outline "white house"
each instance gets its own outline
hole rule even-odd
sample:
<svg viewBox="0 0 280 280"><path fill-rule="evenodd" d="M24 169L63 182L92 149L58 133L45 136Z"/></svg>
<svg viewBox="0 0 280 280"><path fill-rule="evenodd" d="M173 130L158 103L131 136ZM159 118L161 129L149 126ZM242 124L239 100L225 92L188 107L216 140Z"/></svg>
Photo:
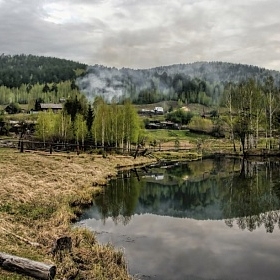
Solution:
<svg viewBox="0 0 280 280"><path fill-rule="evenodd" d="M164 110L163 107L156 107L154 108L155 114L164 114Z"/></svg>

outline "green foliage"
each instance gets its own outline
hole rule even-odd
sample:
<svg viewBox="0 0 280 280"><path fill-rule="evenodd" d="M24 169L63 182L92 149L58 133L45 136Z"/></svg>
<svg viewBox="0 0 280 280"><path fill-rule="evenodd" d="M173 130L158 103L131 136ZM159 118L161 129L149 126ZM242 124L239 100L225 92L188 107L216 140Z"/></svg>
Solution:
<svg viewBox="0 0 280 280"><path fill-rule="evenodd" d="M188 126L190 130L205 132L210 133L213 129L213 124L211 120L203 118L199 116L194 116L191 120Z"/></svg>
<svg viewBox="0 0 280 280"><path fill-rule="evenodd" d="M36 111L40 111L41 109L41 108L40 104L43 103L43 99L41 98L39 98L35 100L34 109Z"/></svg>
<svg viewBox="0 0 280 280"><path fill-rule="evenodd" d="M86 120L84 118L81 114L77 114L74 123L74 133L76 140L76 141L78 144L80 140L81 141L83 145L88 131L87 128Z"/></svg>
<svg viewBox="0 0 280 280"><path fill-rule="evenodd" d="M49 219L54 212L56 211L56 207L53 203L49 203L48 205L41 204L37 202L36 203L26 204L19 204L15 205L7 204L0 205L0 212L4 212L12 215L16 215L20 217L25 217L29 218L33 220L44 219Z"/></svg>
<svg viewBox="0 0 280 280"><path fill-rule="evenodd" d="M56 207L55 205L51 203L47 205L39 204L37 202L33 204L19 204L19 205L15 207L15 214L18 215L29 218L33 220L44 219L49 219L54 212L56 211Z"/></svg>
<svg viewBox="0 0 280 280"><path fill-rule="evenodd" d="M5 86L8 88L20 88L22 84L29 85L27 90L30 91L30 87L38 83L40 84L49 83L57 83L62 81L71 80L76 78L76 69L86 69L86 65L68 60L51 57L47 57L30 55L20 55L0 55L0 86Z"/></svg>
<svg viewBox="0 0 280 280"><path fill-rule="evenodd" d="M64 143L73 139L73 124L71 121L71 116L69 115L63 110L59 114L55 114L55 118L54 120L55 122L54 129L55 127L54 132L55 139L56 139L63 142Z"/></svg>
<svg viewBox="0 0 280 280"><path fill-rule="evenodd" d="M133 105L127 100L124 105L110 104L112 105L106 104L102 98L96 98L94 105L94 113L92 110L90 104L88 107L91 112L91 117L93 122L92 126L88 123L89 117L85 118L85 116L80 113L82 106L80 101L76 98L69 101L65 105L67 104L66 109L56 114L51 111L47 112L40 112L38 116L35 135L38 139L43 141L45 144L49 141L59 141L64 143L68 141L73 141L84 144L86 137L90 134L96 145L121 147L123 148L130 149L131 145L137 143L138 141L141 129L141 121Z"/></svg>
<svg viewBox="0 0 280 280"><path fill-rule="evenodd" d="M28 92L26 85L22 85L18 88L11 89L5 86L0 86L0 104L8 104L13 102L23 104L28 104L28 110L34 109L36 101L37 99L37 103L58 103L62 102L67 99L73 100L77 97L80 102L81 102L83 111L86 111L85 102L87 103L84 96L76 89L72 90L70 81L63 81L65 82L60 82L56 84L47 84L50 90L46 91L42 89L46 86L42 84L34 84ZM54 86L55 90L51 91Z"/></svg>
<svg viewBox="0 0 280 280"><path fill-rule="evenodd" d="M210 117L213 118L218 118L219 116L219 111L217 109L213 109L215 110L210 111Z"/></svg>
<svg viewBox="0 0 280 280"><path fill-rule="evenodd" d="M211 134L216 137L218 138L223 137L225 137L225 124L224 120L221 119L221 118L217 118L213 120L213 128Z"/></svg>
<svg viewBox="0 0 280 280"><path fill-rule="evenodd" d="M104 146L105 144L111 146L120 147L130 149L131 144L138 142L141 124L140 120L136 111L133 105L129 101L125 101L124 105L120 105L114 104L110 105L105 103L105 101L101 98L97 98L94 103L94 114L95 116L92 128L92 135L94 139L96 144L98 143Z"/></svg>
<svg viewBox="0 0 280 280"><path fill-rule="evenodd" d="M43 112L39 113L36 126L36 136L44 142L44 146L46 143L46 141L50 141L54 133L54 117L52 112L51 111L49 112Z"/></svg>
<svg viewBox="0 0 280 280"><path fill-rule="evenodd" d="M187 125L191 120L193 116L194 115L190 112L187 112L182 109L178 109L180 110L173 111L167 114L166 119L166 120L171 121L173 122Z"/></svg>
<svg viewBox="0 0 280 280"><path fill-rule="evenodd" d="M13 208L11 204L1 204L0 207L0 212L5 212L11 214L13 214L13 210L12 210Z"/></svg>
<svg viewBox="0 0 280 280"><path fill-rule="evenodd" d="M22 111L21 110L21 109L18 103L15 103L13 102L11 103L7 106L5 110L10 114L16 114Z"/></svg>
<svg viewBox="0 0 280 280"><path fill-rule="evenodd" d="M71 98L67 99L66 103L64 105L64 109L66 110L67 114L71 116L71 119L73 123L75 119L75 118L78 113L82 113L82 105L80 101L77 96L75 98Z"/></svg>

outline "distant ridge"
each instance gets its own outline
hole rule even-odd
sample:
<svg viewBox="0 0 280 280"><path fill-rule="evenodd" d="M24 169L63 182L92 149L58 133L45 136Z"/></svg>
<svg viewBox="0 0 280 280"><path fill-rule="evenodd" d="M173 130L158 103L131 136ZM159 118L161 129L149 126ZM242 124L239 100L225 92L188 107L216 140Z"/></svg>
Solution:
<svg viewBox="0 0 280 280"><path fill-rule="evenodd" d="M22 54L18 55L8 55L2 54L0 57L0 86L5 86L9 88L20 88L22 84L29 87L37 83L42 84L49 83L57 83L70 80L76 84L89 100L93 100L95 96L102 96L106 100L120 102L125 98L130 98L132 102L140 104L157 102L167 100L180 100L184 102L199 103L205 105L217 105L223 94L225 88L228 83L238 84L246 81L252 79L261 86L265 84L266 80L269 76L273 77L275 87L280 89L280 72L275 70L270 70L256 66L250 65L216 61L210 62L197 62L162 66L146 69L117 68L100 65L88 65L61 58L27 55Z"/></svg>
<svg viewBox="0 0 280 280"><path fill-rule="evenodd" d="M280 88L280 72L275 70L269 70L252 65L228 63L229 62L196 62L187 64L176 64L168 66L161 66L148 69L137 69L108 67L101 65L97 65L89 66L84 76L77 80L80 89L91 99L95 96L98 95L110 100L114 98L118 100L121 96L130 98L137 103L146 98L140 95L146 95L150 92L154 97L150 102L156 101L158 93L174 100L178 97L181 98L181 92L186 96L190 92L197 94L201 91L205 92L205 96L198 97L195 99L208 98L212 98L214 103L217 103L223 92L225 85L229 83L237 84L253 78L257 84L264 85L267 77L272 76L276 87ZM189 95L188 100L191 100ZM209 103L208 101L203 103Z"/></svg>

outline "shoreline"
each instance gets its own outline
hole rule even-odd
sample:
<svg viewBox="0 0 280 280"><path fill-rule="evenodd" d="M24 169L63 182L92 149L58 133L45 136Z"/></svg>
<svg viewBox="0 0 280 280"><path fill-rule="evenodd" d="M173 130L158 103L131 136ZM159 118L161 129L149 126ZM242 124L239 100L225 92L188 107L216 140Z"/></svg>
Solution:
<svg viewBox="0 0 280 280"><path fill-rule="evenodd" d="M0 252L22 257L56 266L57 272L55 279L69 279L75 277L79 279L132 279L128 273L123 254L111 246L98 244L94 234L87 229L73 228L73 223L82 212L84 208L92 203L94 197L108 181L112 177L117 175L120 165L127 168L154 163L155 159L143 157L136 158L116 155L116 156L109 155L105 158L97 155L82 154L78 155L70 154L55 154L51 155L31 152L20 153L13 149L0 148L0 176L2 184L0 188L1 199L0 204L1 223L0 230ZM55 240L63 236L71 237L72 243L72 252L62 251L56 255L52 255L51 251ZM0 266L0 276L7 280L20 279L31 279L21 275L5 271Z"/></svg>
<svg viewBox="0 0 280 280"><path fill-rule="evenodd" d="M95 196L102 190L102 186L106 185L110 179L116 176L119 170L129 169L156 163L198 160L210 157L221 156L221 153L214 153L203 156L196 152L166 152L162 151L153 153L153 157L139 157L135 159L131 156L109 155L105 158L101 155L91 154L67 154L57 153L51 154L40 152L28 151L21 153L14 149L0 148L0 176L1 180L0 191L1 198L0 203L1 224L0 229L0 252L11 254L57 266L57 274L55 279L76 279L102 279L132 279L128 272L127 265L122 252L117 251L112 245L102 245L97 242L94 233L84 228L73 228L73 222L77 221L85 208L92 204ZM57 255L52 255L51 250L55 241L62 236L72 237L72 252L62 252ZM4 270L0 266L0 276L7 280L30 279ZM224 152L222 156L230 156ZM240 157L240 155L229 155Z"/></svg>

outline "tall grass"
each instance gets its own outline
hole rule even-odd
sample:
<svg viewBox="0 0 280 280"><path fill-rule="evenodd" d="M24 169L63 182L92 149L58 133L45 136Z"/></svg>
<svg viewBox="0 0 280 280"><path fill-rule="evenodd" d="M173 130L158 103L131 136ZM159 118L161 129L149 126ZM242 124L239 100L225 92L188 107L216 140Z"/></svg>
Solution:
<svg viewBox="0 0 280 280"><path fill-rule="evenodd" d="M20 153L15 150L0 148L0 251L49 263L57 264L57 279L68 279L77 274L78 279L130 279L122 253L117 251L111 246L103 246L97 243L94 234L85 229L73 229L71 224L76 218L76 214L81 212L82 206L91 203L97 189L94 185L104 185L109 177L116 174L116 166L121 165L133 166L135 164L141 164L151 160L144 158L133 159L132 157L112 156L105 158L93 155L78 155L49 154L30 152ZM70 236L73 241L73 252L65 252L61 258L53 257L50 252L55 239L62 236ZM0 269L0 279L29 279L5 272Z"/></svg>

